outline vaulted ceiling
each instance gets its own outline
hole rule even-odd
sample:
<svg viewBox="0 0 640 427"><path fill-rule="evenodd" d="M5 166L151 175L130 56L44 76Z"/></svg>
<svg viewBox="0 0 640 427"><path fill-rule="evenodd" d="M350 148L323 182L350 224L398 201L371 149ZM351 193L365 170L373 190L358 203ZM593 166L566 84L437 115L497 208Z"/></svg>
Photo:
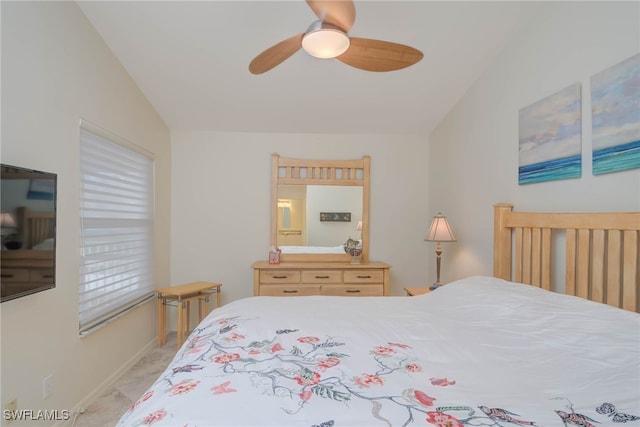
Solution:
<svg viewBox="0 0 640 427"><path fill-rule="evenodd" d="M78 1L79 6L171 130L202 130L256 132L331 133L396 133L429 134L487 67L514 34L548 6L543 2L477 1L355 1L356 20L348 35L402 43L419 49L425 56L418 64L398 71L377 73L358 70L333 59L316 59L301 50L266 74L254 75L248 71L248 64L259 52L306 29L317 18L304 1Z"/></svg>

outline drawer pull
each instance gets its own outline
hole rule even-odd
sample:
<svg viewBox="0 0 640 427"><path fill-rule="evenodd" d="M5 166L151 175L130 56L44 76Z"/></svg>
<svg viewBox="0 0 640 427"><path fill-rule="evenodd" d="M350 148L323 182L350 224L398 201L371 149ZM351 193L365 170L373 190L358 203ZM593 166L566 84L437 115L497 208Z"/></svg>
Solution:
<svg viewBox="0 0 640 427"><path fill-rule="evenodd" d="M359 293L362 292L358 289L354 290L348 289L347 288L346 293Z"/></svg>
<svg viewBox="0 0 640 427"><path fill-rule="evenodd" d="M283 293L289 293L293 294L294 293L298 293L298 290L283 290Z"/></svg>
<svg viewBox="0 0 640 427"><path fill-rule="evenodd" d="M331 277L327 275L316 275L315 278L318 279L328 279Z"/></svg>
<svg viewBox="0 0 640 427"><path fill-rule="evenodd" d="M15 276L11 274L10 274L1 274L0 277L3 278L11 278Z"/></svg>
<svg viewBox="0 0 640 427"><path fill-rule="evenodd" d="M272 278L275 279L285 279L289 277L286 275L277 275L279 276L273 275Z"/></svg>
<svg viewBox="0 0 640 427"><path fill-rule="evenodd" d="M357 275L357 278L362 279L369 279L373 276L369 275Z"/></svg>

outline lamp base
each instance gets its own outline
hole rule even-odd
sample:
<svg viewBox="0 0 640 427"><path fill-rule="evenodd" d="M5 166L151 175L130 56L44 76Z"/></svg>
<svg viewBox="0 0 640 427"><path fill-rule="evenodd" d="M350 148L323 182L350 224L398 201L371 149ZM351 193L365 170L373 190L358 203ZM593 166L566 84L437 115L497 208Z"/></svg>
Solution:
<svg viewBox="0 0 640 427"><path fill-rule="evenodd" d="M435 290L442 286L443 285L439 282L435 282L437 283L434 283L430 286L429 287L430 290Z"/></svg>

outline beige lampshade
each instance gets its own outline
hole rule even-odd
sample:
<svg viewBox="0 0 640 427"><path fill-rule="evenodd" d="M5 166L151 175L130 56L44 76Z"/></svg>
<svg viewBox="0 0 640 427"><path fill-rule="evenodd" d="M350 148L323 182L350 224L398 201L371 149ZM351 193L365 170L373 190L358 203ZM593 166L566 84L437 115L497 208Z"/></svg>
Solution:
<svg viewBox="0 0 640 427"><path fill-rule="evenodd" d="M434 217L428 232L425 238L425 241L443 242L450 241L457 241L448 222L446 216L445 218L440 211L437 216Z"/></svg>
<svg viewBox="0 0 640 427"><path fill-rule="evenodd" d="M0 214L0 227L5 228L14 228L16 227L16 223L12 215L8 212L2 211Z"/></svg>

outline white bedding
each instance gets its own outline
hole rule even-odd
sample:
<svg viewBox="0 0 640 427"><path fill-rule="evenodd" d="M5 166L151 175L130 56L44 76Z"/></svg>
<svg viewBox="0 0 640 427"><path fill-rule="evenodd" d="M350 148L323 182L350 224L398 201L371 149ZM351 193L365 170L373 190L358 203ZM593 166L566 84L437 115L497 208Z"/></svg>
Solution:
<svg viewBox="0 0 640 427"><path fill-rule="evenodd" d="M412 297L255 297L236 301L213 311L190 336L169 367L120 421L118 426L320 426L324 427L427 426L583 426L630 425L637 426L640 414L640 315L584 300L492 278L476 277L452 283L426 295Z"/></svg>
<svg viewBox="0 0 640 427"><path fill-rule="evenodd" d="M339 245L337 246L280 246L281 253L288 254L295 254L312 253L319 254L317 253L338 254L345 254L344 245Z"/></svg>

